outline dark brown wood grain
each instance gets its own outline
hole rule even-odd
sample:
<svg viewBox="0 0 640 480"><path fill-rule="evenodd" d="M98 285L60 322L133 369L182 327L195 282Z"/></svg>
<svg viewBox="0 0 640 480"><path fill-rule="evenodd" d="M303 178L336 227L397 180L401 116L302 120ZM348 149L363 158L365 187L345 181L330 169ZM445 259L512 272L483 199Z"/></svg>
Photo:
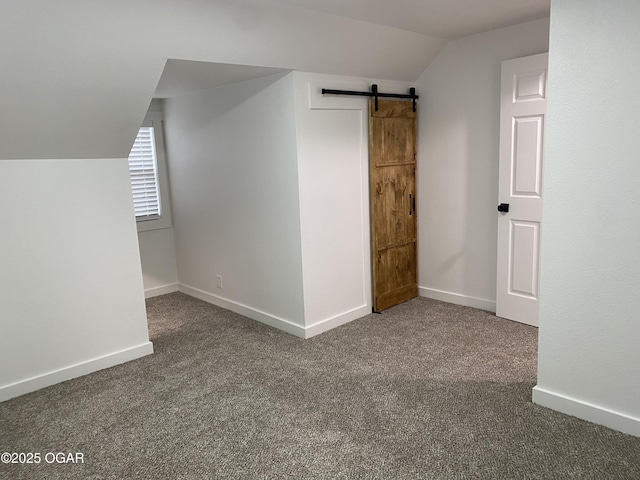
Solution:
<svg viewBox="0 0 640 480"><path fill-rule="evenodd" d="M377 112L372 99L370 106L369 130L370 136L370 190L372 257L374 309L380 311L417 296L417 261L415 196L416 156L416 114L412 109L412 102L380 99Z"/></svg>

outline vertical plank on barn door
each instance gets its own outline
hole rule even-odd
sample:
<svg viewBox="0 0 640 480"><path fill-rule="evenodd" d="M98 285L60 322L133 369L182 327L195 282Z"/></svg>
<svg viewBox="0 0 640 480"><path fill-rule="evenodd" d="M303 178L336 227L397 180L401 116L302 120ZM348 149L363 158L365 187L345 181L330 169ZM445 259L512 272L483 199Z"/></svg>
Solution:
<svg viewBox="0 0 640 480"><path fill-rule="evenodd" d="M375 101L371 100L369 105L370 163L370 191L373 288L374 311L380 311L418 296L417 277L417 249L416 238L417 226L415 206L416 202L415 178L416 174L416 113L411 102L396 100L378 100L378 110L375 109Z"/></svg>

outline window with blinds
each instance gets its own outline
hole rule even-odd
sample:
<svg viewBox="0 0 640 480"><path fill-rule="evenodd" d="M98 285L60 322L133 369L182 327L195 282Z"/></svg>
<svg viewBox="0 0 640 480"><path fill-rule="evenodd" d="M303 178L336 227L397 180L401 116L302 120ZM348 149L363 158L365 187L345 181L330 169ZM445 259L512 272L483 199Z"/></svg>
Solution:
<svg viewBox="0 0 640 480"><path fill-rule="evenodd" d="M128 159L136 220L140 221L157 219L161 213L161 208L158 181L158 172L154 132L154 127L141 127L136 138Z"/></svg>

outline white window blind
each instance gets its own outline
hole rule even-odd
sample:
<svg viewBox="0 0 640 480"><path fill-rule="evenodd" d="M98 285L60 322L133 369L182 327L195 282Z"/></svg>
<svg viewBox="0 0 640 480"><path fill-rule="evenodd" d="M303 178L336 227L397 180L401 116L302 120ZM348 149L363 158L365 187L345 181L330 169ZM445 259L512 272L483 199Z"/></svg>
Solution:
<svg viewBox="0 0 640 480"><path fill-rule="evenodd" d="M133 195L135 216L137 220L151 220L159 217L161 212L160 207L156 151L153 127L141 127L128 158L130 175Z"/></svg>

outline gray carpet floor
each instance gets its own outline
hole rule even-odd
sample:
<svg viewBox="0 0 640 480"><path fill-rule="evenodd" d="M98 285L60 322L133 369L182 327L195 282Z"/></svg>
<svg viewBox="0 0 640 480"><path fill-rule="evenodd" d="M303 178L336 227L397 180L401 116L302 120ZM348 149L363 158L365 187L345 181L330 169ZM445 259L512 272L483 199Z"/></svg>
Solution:
<svg viewBox="0 0 640 480"><path fill-rule="evenodd" d="M179 293L147 300L150 332L156 354L60 384L0 404L0 452L83 452L85 464L0 465L1 479L369 479L640 479L640 438L633 437L534 405L530 400L536 377L537 330L474 309L418 298L305 341Z"/></svg>

